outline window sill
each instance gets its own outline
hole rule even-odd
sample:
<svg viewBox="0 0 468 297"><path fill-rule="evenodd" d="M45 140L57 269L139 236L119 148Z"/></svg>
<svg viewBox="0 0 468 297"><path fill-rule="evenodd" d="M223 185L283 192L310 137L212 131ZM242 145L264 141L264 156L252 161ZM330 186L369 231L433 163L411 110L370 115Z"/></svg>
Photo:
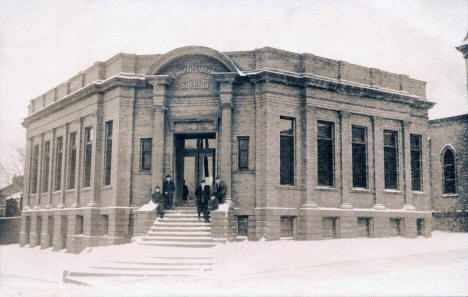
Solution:
<svg viewBox="0 0 468 297"><path fill-rule="evenodd" d="M103 190L109 190L113 188L113 186L111 185L105 185L107 186L102 186L101 188L101 192Z"/></svg>
<svg viewBox="0 0 468 297"><path fill-rule="evenodd" d="M441 197L446 198L457 198L460 196L457 194L443 194L443 196Z"/></svg>
<svg viewBox="0 0 468 297"><path fill-rule="evenodd" d="M236 171L231 172L234 174L255 174L255 170L238 170Z"/></svg>
<svg viewBox="0 0 468 297"><path fill-rule="evenodd" d="M68 189L67 188L66 193L70 193L75 192L76 189L74 188L70 189Z"/></svg>
<svg viewBox="0 0 468 297"><path fill-rule="evenodd" d="M314 190L321 191L335 191L339 190L335 187L319 186L318 186L314 188Z"/></svg>
<svg viewBox="0 0 468 297"><path fill-rule="evenodd" d="M85 188L81 188L80 192L89 192L91 189L91 187L83 187Z"/></svg>
<svg viewBox="0 0 468 297"><path fill-rule="evenodd" d="M57 191L53 191L52 194L52 195L56 195L62 193L62 190L55 190Z"/></svg>
<svg viewBox="0 0 468 297"><path fill-rule="evenodd" d="M418 195L423 195L426 193L422 191L412 191L413 194Z"/></svg>
<svg viewBox="0 0 468 297"><path fill-rule="evenodd" d="M352 188L350 192L359 193L371 193L371 190L366 188Z"/></svg>
<svg viewBox="0 0 468 297"><path fill-rule="evenodd" d="M389 194L402 194L402 191L398 190L386 189L382 192Z"/></svg>

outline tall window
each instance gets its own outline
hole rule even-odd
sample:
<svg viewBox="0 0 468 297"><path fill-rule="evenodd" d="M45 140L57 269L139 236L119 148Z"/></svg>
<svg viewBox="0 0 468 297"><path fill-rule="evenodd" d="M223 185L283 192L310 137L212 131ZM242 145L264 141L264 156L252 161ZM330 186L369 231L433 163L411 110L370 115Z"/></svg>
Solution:
<svg viewBox="0 0 468 297"><path fill-rule="evenodd" d="M76 139L77 133L73 131L70 135L69 156L69 162L68 183L68 189L74 189L75 187L76 164L76 151L77 153Z"/></svg>
<svg viewBox="0 0 468 297"><path fill-rule="evenodd" d="M294 165L295 133L295 119L291 118L284 117L280 117L280 185L294 185Z"/></svg>
<svg viewBox="0 0 468 297"><path fill-rule="evenodd" d="M410 137L411 161L411 171L412 191L422 191L422 152L421 135L411 134Z"/></svg>
<svg viewBox="0 0 468 297"><path fill-rule="evenodd" d="M63 137L61 136L57 138L56 149L56 154L55 175L55 185L54 190L57 191L61 189L62 168L62 164L63 146Z"/></svg>
<svg viewBox="0 0 468 297"><path fill-rule="evenodd" d="M141 139L140 140L140 171L149 171L151 170L151 166L152 146L152 139L150 138L143 138Z"/></svg>
<svg viewBox="0 0 468 297"><path fill-rule="evenodd" d="M245 136L241 137L238 137L238 170L242 171L243 170L248 170L249 168L249 137L243 137Z"/></svg>
<svg viewBox="0 0 468 297"><path fill-rule="evenodd" d="M86 187L90 187L91 183L91 168L92 154L93 128L91 127L86 127L85 130L85 148L84 169L84 175L83 186Z"/></svg>
<svg viewBox="0 0 468 297"><path fill-rule="evenodd" d="M107 121L105 125L105 131L106 135L105 144L105 172L104 185L110 185L111 181L111 175L112 153L112 141L113 125L113 121Z"/></svg>
<svg viewBox="0 0 468 297"><path fill-rule="evenodd" d="M398 187L398 132L390 130L384 130L384 161L385 189L397 189Z"/></svg>
<svg viewBox="0 0 468 297"><path fill-rule="evenodd" d="M352 163L353 183L353 187L360 188L368 188L368 178L367 155L367 128L358 126L352 126Z"/></svg>
<svg viewBox="0 0 468 297"><path fill-rule="evenodd" d="M32 157L32 171L31 169L32 174L31 193L32 194L33 194L37 193L38 177L38 172L39 152L39 145L34 145Z"/></svg>
<svg viewBox="0 0 468 297"><path fill-rule="evenodd" d="M443 193L446 194L455 194L457 193L456 188L456 173L455 154L453 150L449 147L448 146L443 154Z"/></svg>
<svg viewBox="0 0 468 297"><path fill-rule="evenodd" d="M49 173L50 153L50 141L46 141L44 144L43 161L43 175L42 180L43 182L42 187L42 191L44 192L48 192L49 177Z"/></svg>
<svg viewBox="0 0 468 297"><path fill-rule="evenodd" d="M334 122L317 121L317 162L318 185L325 186L334 186Z"/></svg>

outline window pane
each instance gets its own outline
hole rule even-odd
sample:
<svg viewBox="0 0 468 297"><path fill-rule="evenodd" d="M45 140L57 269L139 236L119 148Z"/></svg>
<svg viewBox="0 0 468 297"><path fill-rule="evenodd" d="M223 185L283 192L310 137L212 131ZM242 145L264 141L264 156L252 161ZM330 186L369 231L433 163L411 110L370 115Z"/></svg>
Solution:
<svg viewBox="0 0 468 297"><path fill-rule="evenodd" d="M359 127L353 126L352 129L352 142L364 143L366 140L366 128L364 127Z"/></svg>
<svg viewBox="0 0 468 297"><path fill-rule="evenodd" d="M140 165L140 170L143 171L147 171L151 170L151 165L152 145L152 139L150 138L140 139L140 150L141 154Z"/></svg>
<svg viewBox="0 0 468 297"><path fill-rule="evenodd" d="M353 187L367 188L367 167L366 163L367 161L366 150L366 144L352 144L352 161L353 183Z"/></svg>
<svg viewBox="0 0 468 297"><path fill-rule="evenodd" d="M32 178L31 193L34 194L37 192L38 171L39 149L39 145L35 145L33 151L32 173Z"/></svg>
<svg viewBox="0 0 468 297"><path fill-rule="evenodd" d="M280 139L280 184L285 185L294 185L294 137L288 136L281 136Z"/></svg>
<svg viewBox="0 0 468 297"><path fill-rule="evenodd" d="M75 182L76 154L76 132L74 132L70 134L70 152L69 167L68 188L72 190L75 186Z"/></svg>
<svg viewBox="0 0 468 297"><path fill-rule="evenodd" d="M395 148L388 147L384 147L384 155L385 177L385 188L388 189L397 189L398 167L398 163L397 152Z"/></svg>
<svg viewBox="0 0 468 297"><path fill-rule="evenodd" d="M48 192L49 174L50 153L50 143L48 140L44 145L44 149L43 168L43 184L42 191L44 192Z"/></svg>
<svg viewBox="0 0 468 297"><path fill-rule="evenodd" d="M331 139L333 134L332 132L333 128L333 123L325 122L318 122L317 125L318 126L317 131L317 137L320 138L324 138Z"/></svg>
<svg viewBox="0 0 468 297"><path fill-rule="evenodd" d="M62 166L62 156L63 144L63 140L62 136L57 138L56 151L56 157L55 176L55 186L54 190L57 191L61 189Z"/></svg>
<svg viewBox="0 0 468 297"><path fill-rule="evenodd" d="M333 164L334 160L333 155L333 140L326 140L318 139L317 144L318 152L317 150L318 164L318 184L325 186L333 186L334 168Z"/></svg>
<svg viewBox="0 0 468 297"><path fill-rule="evenodd" d="M392 131L386 130L384 132L384 146L396 146L396 131Z"/></svg>
<svg viewBox="0 0 468 297"><path fill-rule="evenodd" d="M105 142L106 146L105 155L105 168L104 185L110 185L111 181L111 175L112 155L112 139L113 121L110 121L106 122L106 138Z"/></svg>
<svg viewBox="0 0 468 297"><path fill-rule="evenodd" d="M248 161L249 155L249 138L247 137L239 137L238 140L238 162L239 170L248 170L248 166L249 160Z"/></svg>
<svg viewBox="0 0 468 297"><path fill-rule="evenodd" d="M411 158L411 170L412 190L415 191L422 191L422 166L421 135L411 134L410 136Z"/></svg>
<svg viewBox="0 0 468 297"><path fill-rule="evenodd" d="M248 147L249 143L248 139L244 138L239 138L239 149L242 150L248 150Z"/></svg>

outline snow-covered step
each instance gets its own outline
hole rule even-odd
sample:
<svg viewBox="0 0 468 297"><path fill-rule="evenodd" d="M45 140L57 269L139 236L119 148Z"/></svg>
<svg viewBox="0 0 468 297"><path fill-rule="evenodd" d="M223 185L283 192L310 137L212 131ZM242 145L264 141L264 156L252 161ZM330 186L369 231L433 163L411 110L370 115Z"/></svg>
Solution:
<svg viewBox="0 0 468 297"><path fill-rule="evenodd" d="M139 244L146 245L159 246L172 247L176 247L197 248L206 248L213 247L217 244L216 243L215 241L209 243L201 242L188 242L166 241L151 241L141 240Z"/></svg>
<svg viewBox="0 0 468 297"><path fill-rule="evenodd" d="M156 236L150 236L142 238L143 241L163 241L182 242L214 242L214 239L210 237L191 237L185 236L187 237L176 237Z"/></svg>
<svg viewBox="0 0 468 297"><path fill-rule="evenodd" d="M185 265L190 266L190 265L201 266L214 266L214 259L181 259L160 259L156 261L149 260L145 261L118 261L106 262L106 263L131 266L131 265L146 266L170 266L172 265L177 266L181 266Z"/></svg>
<svg viewBox="0 0 468 297"><path fill-rule="evenodd" d="M87 268L82 270L74 270L67 273L64 277L99 277L115 276L126 277L132 277L136 276L143 277L152 277L175 276L191 276L199 274L201 270L190 270L180 271L174 270L170 271L166 270L154 271L138 270L140 269L128 270L106 269Z"/></svg>
<svg viewBox="0 0 468 297"><path fill-rule="evenodd" d="M128 265L113 263L106 264L97 266L90 266L90 269L101 270L112 270L131 271L135 270L142 271L170 271L168 272L175 271L206 271L213 270L209 265L185 265L181 264L177 265L157 265L153 266L135 265Z"/></svg>
<svg viewBox="0 0 468 297"><path fill-rule="evenodd" d="M209 227L211 226L210 223L202 223L178 222L162 222L158 221L152 226L156 226L161 227L161 226L168 227L199 227L204 226Z"/></svg>
<svg viewBox="0 0 468 297"><path fill-rule="evenodd" d="M166 217L163 219L159 219L158 218L157 223L195 223L202 222L195 218L175 218L171 217L166 218Z"/></svg>
<svg viewBox="0 0 468 297"><path fill-rule="evenodd" d="M201 232L209 232L211 231L210 227L197 227L183 228L179 227L163 226L157 225L159 226L155 226L151 227L149 232L194 232L192 233Z"/></svg>
<svg viewBox="0 0 468 297"><path fill-rule="evenodd" d="M198 219L198 218L197 214L165 214L164 218L181 218L179 219L193 218Z"/></svg>
<svg viewBox="0 0 468 297"><path fill-rule="evenodd" d="M169 232L161 231L155 232L150 230L147 234L148 237L156 236L167 237L207 237L211 236L209 231L203 232L184 232L186 231L180 232Z"/></svg>

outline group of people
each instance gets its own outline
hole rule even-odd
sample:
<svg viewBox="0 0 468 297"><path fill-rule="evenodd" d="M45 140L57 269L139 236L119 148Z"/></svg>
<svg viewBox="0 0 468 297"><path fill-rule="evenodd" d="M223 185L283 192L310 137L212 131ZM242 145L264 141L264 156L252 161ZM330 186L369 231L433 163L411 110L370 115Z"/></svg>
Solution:
<svg viewBox="0 0 468 297"><path fill-rule="evenodd" d="M218 209L219 205L224 203L226 198L226 184L217 176L212 190L210 185L203 180L200 183L195 192L196 201L198 218L200 221L202 213L205 221L210 223L210 212ZM162 188L162 193L159 186L156 186L152 195L152 201L157 204L156 210L157 214L160 218L164 218L165 210L173 209L173 197L175 190L175 186L170 175L167 175ZM187 198L188 190L184 180L183 197L185 201Z"/></svg>
<svg viewBox="0 0 468 297"><path fill-rule="evenodd" d="M224 203L226 198L226 186L224 182L218 177L216 177L213 187L212 191L210 185L205 182L205 180L201 181L195 192L197 208L198 219L200 219L202 213L206 222L210 222L210 212L218 209L219 205Z"/></svg>

